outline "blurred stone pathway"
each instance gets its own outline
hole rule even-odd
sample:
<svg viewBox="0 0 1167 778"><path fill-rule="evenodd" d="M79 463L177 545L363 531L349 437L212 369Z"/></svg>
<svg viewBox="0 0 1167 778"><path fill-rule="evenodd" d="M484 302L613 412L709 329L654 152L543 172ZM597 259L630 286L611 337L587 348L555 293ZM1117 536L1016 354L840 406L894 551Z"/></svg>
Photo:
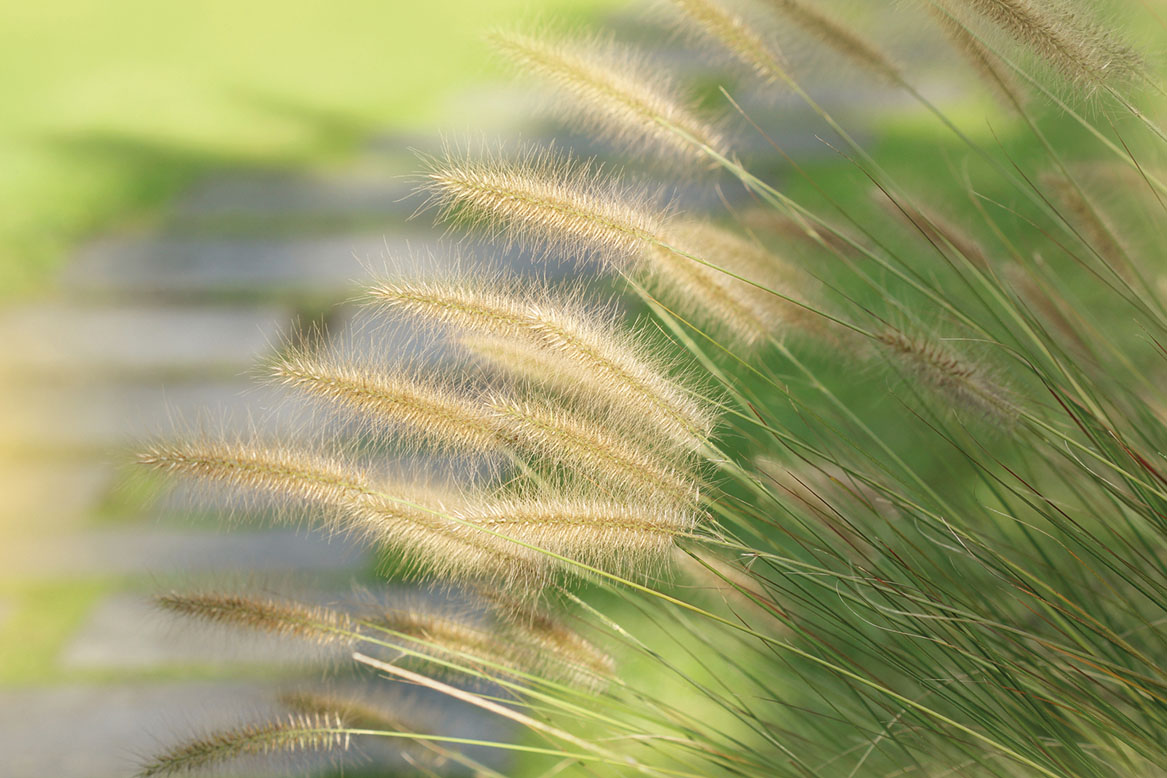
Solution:
<svg viewBox="0 0 1167 778"><path fill-rule="evenodd" d="M426 220L406 223L418 203L399 175L412 171L383 152L413 140L381 138L348 166L328 173L228 172L207 179L180 198L164 220L143 233L108 236L80 249L51 297L0 312L0 485L6 496L0 511L0 774L8 778L110 778L132 774L140 758L173 739L271 710L274 693L320 677L318 657L289 641L229 634L169 619L149 605L150 594L170 587L234 579L310 582L342 593L372 580L372 561L364 549L320 533L247 523L233 530L224 519L234 506L180 499L154 500L129 462L145 440L196 424L217 430L221 417L239 424L255 418L269 431L293 432L300 421L285 395L256 381L255 364L304 329L358 319L350 300L371 269L416 274L438 269L428 255L439 237ZM443 706L442 723L480 737L489 724ZM246 775L266 774L269 768L257 764Z"/></svg>

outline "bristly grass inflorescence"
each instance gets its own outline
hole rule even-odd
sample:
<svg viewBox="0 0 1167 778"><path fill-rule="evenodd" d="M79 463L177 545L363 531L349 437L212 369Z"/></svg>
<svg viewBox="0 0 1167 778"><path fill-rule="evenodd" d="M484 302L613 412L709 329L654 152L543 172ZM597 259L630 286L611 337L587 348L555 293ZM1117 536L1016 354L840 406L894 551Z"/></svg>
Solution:
<svg viewBox="0 0 1167 778"><path fill-rule="evenodd" d="M420 187L438 222L548 261L571 277L534 279L476 267L372 281L363 299L368 309L448 344L438 360L405 359L396 345L362 358L317 345L288 345L267 364L269 380L313 407L310 440L189 436L153 446L139 460L170 474L276 500L280 520L313 521L377 549L384 574L424 579L433 591L422 599L375 595L351 607L216 589L161 595L159 605L172 613L352 653L355 693L301 689L281 697L293 717L227 730L163 752L142 774L168 775L268 753L347 750L351 738L395 743L426 776L459 765L477 774L839 777L938 775L1116 778L1157 775L1167 760L1167 401L1167 282L1159 227L1167 213L1161 161L1167 147L1152 69L1086 0L913 0L884 4L823 0L668 0L669 22L689 33L652 52L650 35L492 32L489 43L521 70L551 85L562 117L614 146L603 163L548 145L480 152L452 145L425 161ZM375 693L409 682L524 730L483 742L448 731L443 716L421 727ZM932 39L999 99L964 102L961 77L937 86ZM809 47L867 77L862 88L821 85L800 58ZM416 479L386 473L406 456L444 464L451 477ZM692 37L731 55L694 77ZM478 746L512 754L513 764L480 759ZM878 103L878 118L865 125L854 118ZM1128 10L1154 30L1154 11ZM798 132L824 156L800 152Z"/></svg>

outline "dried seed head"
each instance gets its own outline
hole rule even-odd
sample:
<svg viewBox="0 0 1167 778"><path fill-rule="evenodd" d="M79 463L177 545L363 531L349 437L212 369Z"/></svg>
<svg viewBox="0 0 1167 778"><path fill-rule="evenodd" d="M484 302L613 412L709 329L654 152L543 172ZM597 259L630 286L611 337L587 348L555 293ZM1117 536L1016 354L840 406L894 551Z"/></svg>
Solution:
<svg viewBox="0 0 1167 778"><path fill-rule="evenodd" d="M661 434L688 449L698 449L710 434L714 422L711 412L680 383L668 376L668 370L639 342L622 331L608 318L556 298L554 294L513 285L507 293L494 291L482 283L432 282L381 283L371 291L374 297L392 307L445 324L452 324L468 331L497 338L513 349L532 348L562 369L559 379L575 384L581 394L636 415L641 429ZM514 364L518 370L529 369L531 361L520 356Z"/></svg>
<svg viewBox="0 0 1167 778"><path fill-rule="evenodd" d="M612 657L587 640L575 630L568 627L545 610L497 591L480 591L481 595L492 604L494 613L504 620L506 634L512 635L515 640L530 647L533 654L547 662L551 669L549 674L561 676L574 685L599 691L609 683L615 672L615 663Z"/></svg>
<svg viewBox="0 0 1167 778"><path fill-rule="evenodd" d="M1128 78L1142 70L1142 61L1138 54L1106 30L1077 13L1056 4L1039 5L1030 0L962 0L965 6L992 22L1040 57L1064 78L1082 87L1094 88L1109 82Z"/></svg>
<svg viewBox="0 0 1167 778"><path fill-rule="evenodd" d="M188 444L157 449L142 457L143 462L171 471L285 498L298 499L329 510L333 528L353 533L373 543L385 546L406 555L411 571L452 580L487 578L526 588L546 585L553 566L545 556L452 519L442 505L429 505L394 497L373 488L367 475L337 460L288 449L240 445Z"/></svg>
<svg viewBox="0 0 1167 778"><path fill-rule="evenodd" d="M768 4L805 33L818 40L838 54L880 79L894 84L902 82L902 76L898 68L882 50L843 21L803 0L768 0Z"/></svg>
<svg viewBox="0 0 1167 778"><path fill-rule="evenodd" d="M787 83L791 81L784 58L777 48L756 34L745 20L727 10L719 0L669 0L682 14L686 23L702 35L717 43L767 81Z"/></svg>
<svg viewBox="0 0 1167 778"><path fill-rule="evenodd" d="M641 446L614 427L599 424L590 419L544 405L501 398L491 403L502 428L522 447L551 462L558 462L605 494L614 497L635 496L687 506L695 504L699 496L698 480L692 469L675 456Z"/></svg>
<svg viewBox="0 0 1167 778"><path fill-rule="evenodd" d="M342 724L335 716L299 714L289 716L285 719L227 729L182 744L152 759L138 772L141 778L183 774L219 765L233 759L248 756L302 753L348 749L349 739Z"/></svg>
<svg viewBox="0 0 1167 778"><path fill-rule="evenodd" d="M694 513L655 503L626 503L591 499L548 496L487 501L467 507L458 513L461 518L580 562L624 575L641 574L664 563L676 537L692 531L697 523Z"/></svg>
<svg viewBox="0 0 1167 778"><path fill-rule="evenodd" d="M175 593L157 596L156 603L166 610L210 622L255 629L300 638L323 645L349 645L355 641L354 626L347 613L324 607L263 597L211 592L195 593Z"/></svg>
<svg viewBox="0 0 1167 778"><path fill-rule="evenodd" d="M955 18L947 7L928 5L927 9L953 47L958 52L1004 106L1019 111L1026 103L1026 97L1017 81L995 54L986 47L959 19Z"/></svg>
<svg viewBox="0 0 1167 778"><path fill-rule="evenodd" d="M915 338L898 331L889 329L880 334L877 339L908 373L942 396L955 408L963 408L989 419L1004 427L1010 427L1015 423L1020 410L1006 389L991 379L984 371L938 342L921 338Z"/></svg>
<svg viewBox="0 0 1167 778"><path fill-rule="evenodd" d="M342 363L326 357L296 353L281 359L273 369L273 374L285 384L299 388L314 396L356 411L379 425L389 425L402 432L460 452L491 452L505 448L505 442L499 437L489 414L481 404L431 380L423 380Z"/></svg>
<svg viewBox="0 0 1167 778"><path fill-rule="evenodd" d="M707 160L706 146L725 158L731 153L722 134L683 99L668 78L635 50L604 40L565 41L514 33L496 33L490 38L495 47L518 65L548 80L560 89L555 102L570 113L590 122L593 128L603 134L636 147L646 147L674 157Z"/></svg>
<svg viewBox="0 0 1167 778"><path fill-rule="evenodd" d="M645 244L655 242L665 215L613 176L588 163L576 163L545 150L508 161L497 158L456 158L450 153L444 160L431 162L426 176L430 202L440 207L440 219L484 229L489 236L511 242L523 242L538 250L554 250L564 256L577 259L594 256L621 266Z"/></svg>
<svg viewBox="0 0 1167 778"><path fill-rule="evenodd" d="M791 328L814 330L821 328L821 320L811 312L741 279L747 279L789 297L799 297L791 283L801 281L804 287L807 279L798 279L793 268L757 244L725 229L704 221L690 220L671 224L667 234L667 248L656 246L648 248L646 264L652 284L660 289L673 307L685 317L702 324L716 336L729 338L742 347L756 346L772 336L782 335ZM717 267L710 267L689 257L695 257Z"/></svg>

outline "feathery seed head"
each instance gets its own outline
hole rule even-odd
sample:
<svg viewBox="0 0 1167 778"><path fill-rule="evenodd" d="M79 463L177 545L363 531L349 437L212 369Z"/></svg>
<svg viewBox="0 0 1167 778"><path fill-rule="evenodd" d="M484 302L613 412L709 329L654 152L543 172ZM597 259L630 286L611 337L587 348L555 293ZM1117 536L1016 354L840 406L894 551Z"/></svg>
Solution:
<svg viewBox="0 0 1167 778"><path fill-rule="evenodd" d="M1004 106L1019 110L1026 103L1026 96L1012 74L996 55L957 18L953 14L947 6L928 4L927 9L953 47L964 59Z"/></svg>
<svg viewBox="0 0 1167 778"><path fill-rule="evenodd" d="M697 449L713 429L713 415L681 384L669 376L666 366L653 357L651 351L623 332L609 318L565 301L550 292L538 294L520 285L504 293L485 286L452 282L385 282L373 288L372 295L388 305L443 324L450 324L509 343L509 349L528 349L532 359L548 358L563 371L558 378L575 384L581 394L639 415L642 423L686 448ZM520 358L529 368L532 361ZM536 363L539 372L547 368Z"/></svg>
<svg viewBox="0 0 1167 778"><path fill-rule="evenodd" d="M535 496L527 498L493 500L469 506L458 515L476 525L486 527L594 567L622 574L641 574L647 569L661 566L666 560L676 536L693 531L697 520L694 512L667 505L613 501L557 496Z"/></svg>
<svg viewBox="0 0 1167 778"><path fill-rule="evenodd" d="M668 0L671 4L679 10L688 26L724 48L732 55L767 81L789 83L791 79L787 71L785 59L775 46L756 34L745 20L730 11L718 0Z"/></svg>
<svg viewBox="0 0 1167 778"><path fill-rule="evenodd" d="M668 248L653 246L648 251L646 264L652 283L664 291L671 305L686 317L701 323L718 336L729 338L742 347L755 346L791 327L807 330L819 329L821 322L809 311L738 278L747 279L790 297L797 297L790 285L796 278L793 268L755 243L725 229L704 221L688 220L672 224L667 232ZM717 267L710 267L689 257L694 257Z"/></svg>
<svg viewBox="0 0 1167 778"><path fill-rule="evenodd" d="M998 26L1019 43L1029 48L1065 79L1081 87L1094 88L1113 81L1130 78L1142 69L1142 59L1137 53L1106 30L1079 14L1054 4L1039 4L1029 0L961 0L966 7Z"/></svg>
<svg viewBox="0 0 1167 778"><path fill-rule="evenodd" d="M683 99L668 78L635 50L618 45L610 40L562 40L516 33L496 33L489 37L497 49L516 64L546 79L560 89L555 101L568 112L589 121L596 131L633 146L652 149L673 157L707 160L706 146L724 158L731 152L722 134Z"/></svg>
<svg viewBox="0 0 1167 778"><path fill-rule="evenodd" d="M263 723L246 725L217 732L182 744L156 757L142 767L138 775L142 778L183 774L215 766L240 757L340 750L347 749L350 740L340 720L331 714L295 714L284 719Z"/></svg>
<svg viewBox="0 0 1167 778"><path fill-rule="evenodd" d="M500 398L490 403L501 426L522 447L549 461L557 462L609 495L648 497L686 506L696 504L699 496L699 486L693 468L670 452L663 452L643 446L613 427L598 424L593 420L543 405Z"/></svg>
<svg viewBox="0 0 1167 778"><path fill-rule="evenodd" d="M618 266L625 264L645 243L654 243L667 216L611 175L605 175L598 166L577 162L544 150L507 161L497 157L457 159L449 153L443 161L430 161L427 187L431 203L439 206L439 220L485 229L490 237L525 243L539 252L553 250L574 260L595 256Z"/></svg>
<svg viewBox="0 0 1167 778"><path fill-rule="evenodd" d="M284 601L263 597L211 592L197 593L174 593L157 596L156 603L166 610L210 622L243 627L305 639L323 645L349 645L355 641L354 626L348 614L333 609L290 601Z"/></svg>
<svg viewBox="0 0 1167 778"><path fill-rule="evenodd" d="M899 360L905 370L944 397L955 407L968 409L1007 428L1015 423L1020 410L1013 400L1010 392L990 378L986 372L952 351L946 346L932 340L909 336L897 330L887 329L876 338L894 358Z"/></svg>
<svg viewBox="0 0 1167 778"><path fill-rule="evenodd" d="M407 554L412 571L450 580L487 579L505 581L522 588L536 588L548 582L552 565L546 556L452 519L442 505L428 505L392 496L373 488L367 475L335 460L287 449L267 449L255 446L187 445L183 447L157 448L141 460L182 474L251 490L259 490L276 496L302 500L330 511L333 528L353 533L368 541Z"/></svg>
<svg viewBox="0 0 1167 778"><path fill-rule="evenodd" d="M898 68L886 54L873 43L841 20L803 0L767 0L768 4L805 33L815 38L835 52L878 78L893 84L902 82L902 76Z"/></svg>
<svg viewBox="0 0 1167 778"><path fill-rule="evenodd" d="M436 444L460 451L491 452L505 447L482 404L434 382L341 363L324 357L294 354L281 360L273 369L273 374L285 384L301 389L313 396L358 412L378 425L390 425L394 428Z"/></svg>

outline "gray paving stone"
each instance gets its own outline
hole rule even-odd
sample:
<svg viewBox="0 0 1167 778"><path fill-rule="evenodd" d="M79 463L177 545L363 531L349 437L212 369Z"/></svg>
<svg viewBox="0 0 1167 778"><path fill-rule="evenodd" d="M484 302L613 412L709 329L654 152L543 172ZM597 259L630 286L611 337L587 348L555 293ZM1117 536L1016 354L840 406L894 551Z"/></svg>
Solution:
<svg viewBox="0 0 1167 778"><path fill-rule="evenodd" d="M145 440L177 433L247 431L248 427L283 438L303 430L305 403L272 386L236 379L220 380L166 383L158 381L129 384L113 382L25 384L0 390L0 450L12 455L31 453L80 451L99 454L106 462L125 462L125 449L138 450Z"/></svg>
<svg viewBox="0 0 1167 778"><path fill-rule="evenodd" d="M5 343L0 355L0 370L9 370L14 378L31 372L80 373L186 369L209 367L248 368L279 339L291 317L287 309L275 306L213 306L193 307L148 305L90 306L59 300L0 312L0 342Z"/></svg>
<svg viewBox="0 0 1167 778"><path fill-rule="evenodd" d="M215 176L197 184L176 202L174 220L195 217L255 218L301 216L315 219L332 216L366 218L384 217L393 214L409 216L421 201L414 195L416 181L403 176L369 170L363 165L359 170L332 173L298 174L289 172L268 174L248 173Z"/></svg>
<svg viewBox="0 0 1167 778"><path fill-rule="evenodd" d="M262 532L216 532L212 530L181 530L140 525L136 526L86 530L69 534L12 540L0 550L0 577L12 576L25 580L47 577L57 579L82 576L143 575L158 577L240 571L251 573L283 571L340 571L354 569L365 563L368 555L364 547L343 537L328 537L322 532L274 529Z"/></svg>
<svg viewBox="0 0 1167 778"><path fill-rule="evenodd" d="M0 502L0 528L5 539L10 541L21 536L72 527L82 523L103 498L114 479L114 468L108 464L99 462L29 462L17 460L0 463L0 493L5 496Z"/></svg>
<svg viewBox="0 0 1167 778"><path fill-rule="evenodd" d="M177 293L245 293L254 294L299 293L317 298L342 299L377 275L424 276L467 264L467 259L455 263L450 254L486 259L489 264L522 272L563 273L568 268L534 261L524 253L470 241L454 251L431 252L435 241L434 233L419 233L412 236L370 234L301 238L247 238L147 237L103 239L85 248L66 270L61 283L67 290L80 293L122 294Z"/></svg>

